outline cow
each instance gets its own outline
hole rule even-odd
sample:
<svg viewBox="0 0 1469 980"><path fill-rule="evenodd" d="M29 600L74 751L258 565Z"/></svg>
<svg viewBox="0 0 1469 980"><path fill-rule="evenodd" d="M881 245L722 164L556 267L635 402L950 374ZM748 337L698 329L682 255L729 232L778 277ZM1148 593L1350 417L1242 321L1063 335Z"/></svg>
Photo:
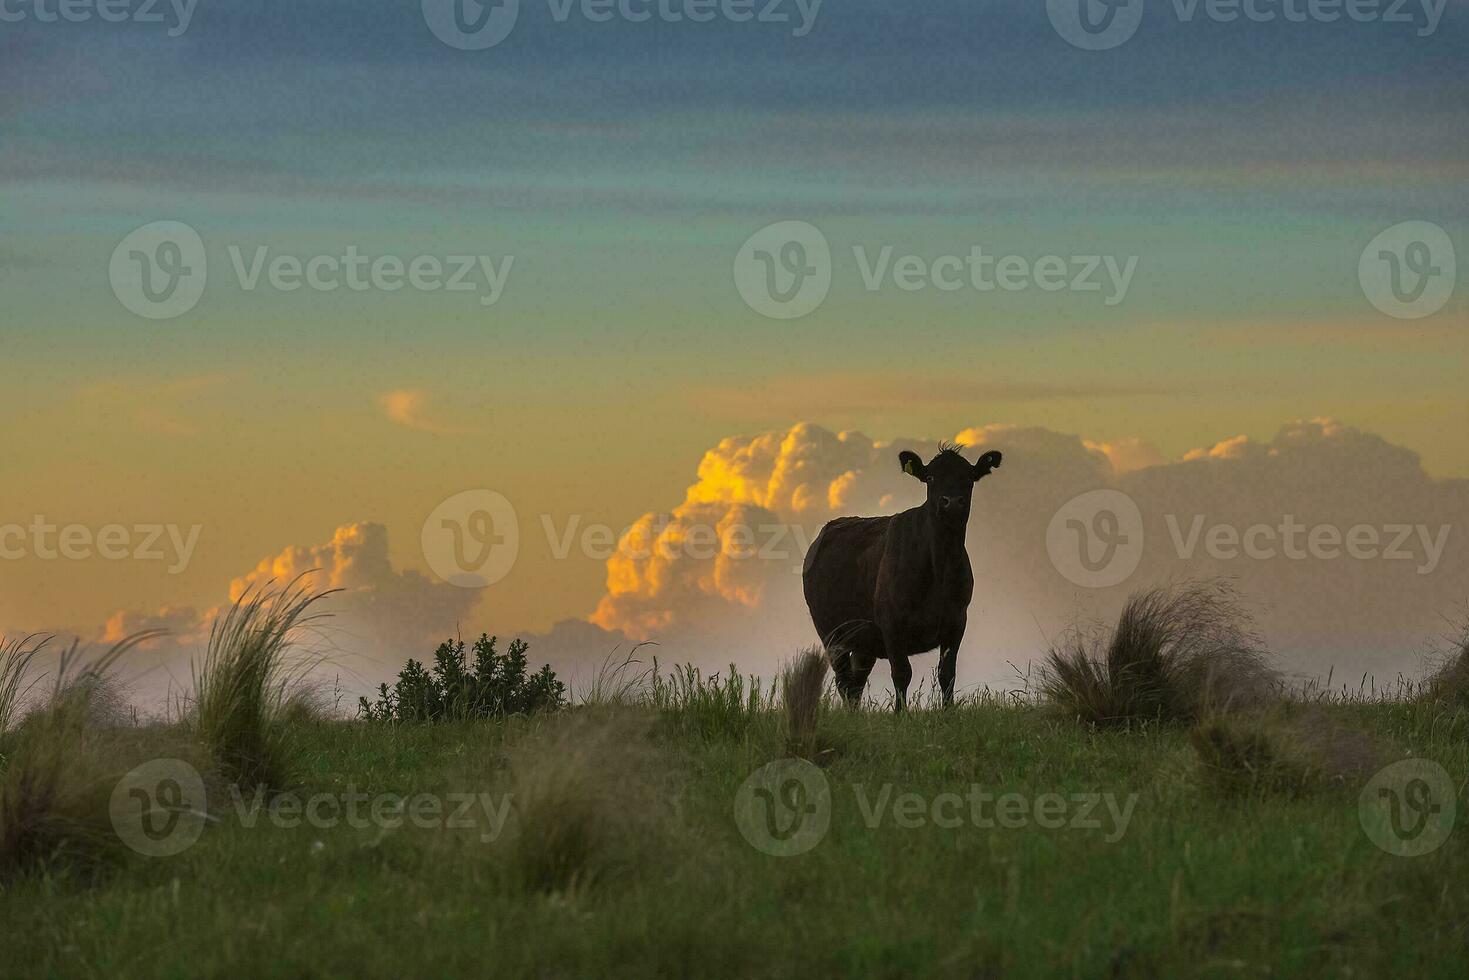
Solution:
<svg viewBox="0 0 1469 980"><path fill-rule="evenodd" d="M898 454L903 471L927 485L927 499L923 504L889 517L841 517L826 524L811 545L803 566L803 592L816 629L831 658L838 692L850 705L859 702L876 659L888 659L896 695L895 711L903 711L912 674L909 657L938 648L938 675L944 706L952 705L958 647L964 634L974 584L964 540L974 484L1000 466L1002 453L987 451L971 466L956 447L941 444L938 454L926 464L911 450Z"/></svg>

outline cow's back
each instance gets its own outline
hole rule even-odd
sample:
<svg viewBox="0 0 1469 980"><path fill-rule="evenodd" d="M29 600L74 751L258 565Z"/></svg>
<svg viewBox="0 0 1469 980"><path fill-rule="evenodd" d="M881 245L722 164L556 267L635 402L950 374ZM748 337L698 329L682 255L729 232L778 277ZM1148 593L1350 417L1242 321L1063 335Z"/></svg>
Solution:
<svg viewBox="0 0 1469 980"><path fill-rule="evenodd" d="M873 622L874 593L891 516L877 517L845 517L836 519L825 525L809 549L803 565L803 591L815 626L823 642L829 642L834 632Z"/></svg>

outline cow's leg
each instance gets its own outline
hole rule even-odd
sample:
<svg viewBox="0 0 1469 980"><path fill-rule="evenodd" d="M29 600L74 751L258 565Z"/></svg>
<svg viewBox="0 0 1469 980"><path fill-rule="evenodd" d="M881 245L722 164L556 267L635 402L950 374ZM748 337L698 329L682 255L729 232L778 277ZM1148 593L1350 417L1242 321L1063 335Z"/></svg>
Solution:
<svg viewBox="0 0 1469 980"><path fill-rule="evenodd" d="M940 643L938 670L938 679L944 706L948 707L952 705L956 672L957 654L964 632L964 624L960 623L956 630L950 630Z"/></svg>
<svg viewBox="0 0 1469 980"><path fill-rule="evenodd" d="M908 657L889 654L889 658L895 694L895 712L902 712L906 706L907 692L912 676L913 671Z"/></svg>

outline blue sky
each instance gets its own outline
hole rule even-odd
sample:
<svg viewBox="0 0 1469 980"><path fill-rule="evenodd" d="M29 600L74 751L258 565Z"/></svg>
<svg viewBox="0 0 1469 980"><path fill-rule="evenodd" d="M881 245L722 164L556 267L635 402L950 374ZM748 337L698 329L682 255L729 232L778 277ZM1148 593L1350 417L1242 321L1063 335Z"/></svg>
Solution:
<svg viewBox="0 0 1469 980"><path fill-rule="evenodd" d="M482 484L485 459L514 462L493 478L552 509L597 512L616 525L679 499L701 452L724 437L810 421L887 438L1001 422L1040 425L1097 439L1143 438L1170 457L1243 433L1266 439L1286 419L1338 416L1418 450L1432 474L1469 475L1463 408L1464 290L1433 318L1385 319L1365 301L1355 271L1364 244L1389 224L1422 217L1442 226L1464 254L1469 163L1469 9L1452 0L1429 38L1407 24L1180 22L1172 3L1149 3L1137 35L1112 51L1078 51L1056 33L1041 2L826 0L808 37L791 37L791 24L556 23L546 3L524 2L514 34L490 51L457 51L432 36L417 2L200 2L181 38L157 24L0 23L0 283L7 313L0 330L11 375L0 408L28 424L11 433L11 453L33 463L0 503L27 513L113 482L128 505L204 516L221 529L180 598L203 604L223 577L290 542L315 541L349 518L399 526L396 559L412 562L413 522L449 489ZM372 254L514 254L505 298L488 310L449 294L247 293L224 282L228 247L333 255L350 243ZM865 291L851 249L939 256L976 245L1023 255L1093 253L1140 257L1127 301L1107 307L1090 294ZM819 224L838 260L829 301L805 319L783 323L752 314L731 285L730 261L759 227L788 218ZM174 321L143 322L119 306L106 279L110 253L133 228L162 219L188 222L208 244L212 284L198 308ZM63 609L38 579L17 619L83 618L159 585L96 579L94 610ZM434 433L384 430L380 397L415 390L443 421ZM556 595L524 595L540 622L585 606L602 584L594 568ZM252 505L251 480L264 471L289 505Z"/></svg>

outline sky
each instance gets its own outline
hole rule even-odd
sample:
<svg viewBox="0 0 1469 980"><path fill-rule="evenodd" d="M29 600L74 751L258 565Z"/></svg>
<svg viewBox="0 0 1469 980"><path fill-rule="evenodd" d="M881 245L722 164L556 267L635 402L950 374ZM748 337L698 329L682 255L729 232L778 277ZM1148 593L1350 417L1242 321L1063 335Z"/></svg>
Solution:
<svg viewBox="0 0 1469 980"><path fill-rule="evenodd" d="M1443 260L1469 250L1469 10L1461 0L1404 6L1402 24L1365 5L1362 21L1285 18L1306 3L1256 3L1273 21L1219 20L1217 5L1132 1L1137 31L1111 48L1085 51L1064 37L1064 1L779 3L770 18L668 21L655 3L604 7L523 0L509 36L478 51L442 39L449 3L317 0L158 5L163 23L126 21L46 19L54 0L0 3L0 349L5 357L0 524L129 528L129 558L44 556L32 537L0 539L0 632L58 631L101 643L136 625L169 624L177 638L158 663L197 648L210 612L249 584L314 567L343 587L340 643L356 674L377 676L454 630L531 634L572 663L619 643L658 640L664 657L767 668L812 637L799 608L799 577L766 561L721 572L715 560L669 569L581 545L588 526L619 534L656 514L720 527L745 513L808 533L839 512L890 513L922 501L896 470L896 448L956 438L1023 450L977 494L1014 521L971 524L971 556L1001 630L972 630L960 682L995 683L1080 611L1103 613L1131 588L1201 569L1172 551L1115 586L1082 587L1045 560L1048 519L1072 494L1109 486L1140 500L1151 543L1168 542L1166 517L1237 505L1240 529L1318 508L1340 526L1463 523L1469 447L1464 387L1469 311ZM1391 673L1469 603L1465 560L1452 533L1433 572L1402 578L1391 562L1313 560L1251 559L1244 570L1272 642L1302 670L1349 664ZM513 567L483 589L453 585L423 530L446 500L488 490L512 505L519 533ZM197 233L208 281L179 315L155 319L127 307L135 251L164 267L173 253L129 237L160 221ZM1409 319L1362 272L1380 232L1426 221L1451 245L1428 252L1449 292ZM340 260L350 252L375 260L431 259L472 289L313 287L263 272L272 261ZM790 253L765 230L789 221L818 233L829 283L810 310L759 308L763 273L809 261L817 238ZM962 263L976 250L1058 270L1049 289L1038 274L981 290ZM1392 631L1340 632L1342 596L1369 610L1392 604ZM185 561L135 556L152 525L195 540ZM1398 479L1363 481L1342 463L1359 451ZM783 497L786 464L819 470Z"/></svg>

